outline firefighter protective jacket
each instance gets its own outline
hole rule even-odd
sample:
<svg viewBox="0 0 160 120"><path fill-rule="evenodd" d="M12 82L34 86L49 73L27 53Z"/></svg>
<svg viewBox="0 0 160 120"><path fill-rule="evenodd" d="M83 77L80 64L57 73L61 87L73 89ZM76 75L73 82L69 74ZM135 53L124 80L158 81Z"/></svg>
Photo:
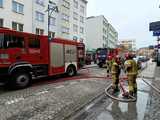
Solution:
<svg viewBox="0 0 160 120"><path fill-rule="evenodd" d="M125 68L127 72L127 75L137 75L138 74L138 70L136 61L134 60L127 60L125 63Z"/></svg>

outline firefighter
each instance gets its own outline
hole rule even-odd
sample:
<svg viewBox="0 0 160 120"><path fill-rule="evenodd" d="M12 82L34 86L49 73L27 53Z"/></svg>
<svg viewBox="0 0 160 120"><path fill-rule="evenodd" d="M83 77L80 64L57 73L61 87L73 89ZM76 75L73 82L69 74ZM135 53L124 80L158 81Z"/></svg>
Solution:
<svg viewBox="0 0 160 120"><path fill-rule="evenodd" d="M133 55L130 53L128 53L125 55L126 59L125 64L125 68L127 75L128 79L129 93L130 95L134 96L135 95L136 97L137 91L137 85L136 80L138 72L137 64L135 60L133 59Z"/></svg>
<svg viewBox="0 0 160 120"><path fill-rule="evenodd" d="M112 74L112 84L113 94L119 91L119 86L118 88L119 81L120 69L120 65L119 67L120 63L120 60L118 56L117 56L113 58L114 60L112 64L111 72Z"/></svg>
<svg viewBox="0 0 160 120"><path fill-rule="evenodd" d="M112 61L112 57L110 56L109 55L107 61L106 59L107 72L107 77L109 77L110 72L111 74Z"/></svg>

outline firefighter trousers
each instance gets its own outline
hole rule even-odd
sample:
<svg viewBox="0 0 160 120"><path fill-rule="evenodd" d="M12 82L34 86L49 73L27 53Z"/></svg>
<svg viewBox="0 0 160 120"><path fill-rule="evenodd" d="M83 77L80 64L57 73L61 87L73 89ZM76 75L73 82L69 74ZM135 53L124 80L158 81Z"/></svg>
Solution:
<svg viewBox="0 0 160 120"><path fill-rule="evenodd" d="M114 89L118 89L119 79L119 75L117 74L112 74L112 86Z"/></svg>
<svg viewBox="0 0 160 120"><path fill-rule="evenodd" d="M127 78L128 76L128 80L129 92L137 93L137 82L136 81L137 75L128 75Z"/></svg>

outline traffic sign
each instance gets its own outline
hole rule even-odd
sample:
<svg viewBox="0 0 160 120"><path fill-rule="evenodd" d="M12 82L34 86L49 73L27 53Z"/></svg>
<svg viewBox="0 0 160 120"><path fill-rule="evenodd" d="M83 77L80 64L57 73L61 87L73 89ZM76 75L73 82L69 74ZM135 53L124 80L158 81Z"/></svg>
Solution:
<svg viewBox="0 0 160 120"><path fill-rule="evenodd" d="M158 31L153 31L153 36L160 36L160 30Z"/></svg>
<svg viewBox="0 0 160 120"><path fill-rule="evenodd" d="M160 29L160 21L156 21L158 22L154 22L150 23L149 28L150 31L159 31Z"/></svg>

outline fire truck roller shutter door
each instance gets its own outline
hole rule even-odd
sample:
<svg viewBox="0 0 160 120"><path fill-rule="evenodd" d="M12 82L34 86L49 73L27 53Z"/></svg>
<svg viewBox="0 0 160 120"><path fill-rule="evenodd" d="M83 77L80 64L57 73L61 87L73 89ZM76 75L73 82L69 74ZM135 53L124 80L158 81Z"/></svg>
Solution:
<svg viewBox="0 0 160 120"><path fill-rule="evenodd" d="M77 47L74 45L65 45L65 70L67 73L69 68L70 70L71 66L74 71L74 74L76 74L77 68Z"/></svg>
<svg viewBox="0 0 160 120"><path fill-rule="evenodd" d="M63 44L57 43L51 43L50 49L51 53L50 52L51 58L50 57L51 61L51 66L54 67L63 67L64 65L64 51Z"/></svg>

